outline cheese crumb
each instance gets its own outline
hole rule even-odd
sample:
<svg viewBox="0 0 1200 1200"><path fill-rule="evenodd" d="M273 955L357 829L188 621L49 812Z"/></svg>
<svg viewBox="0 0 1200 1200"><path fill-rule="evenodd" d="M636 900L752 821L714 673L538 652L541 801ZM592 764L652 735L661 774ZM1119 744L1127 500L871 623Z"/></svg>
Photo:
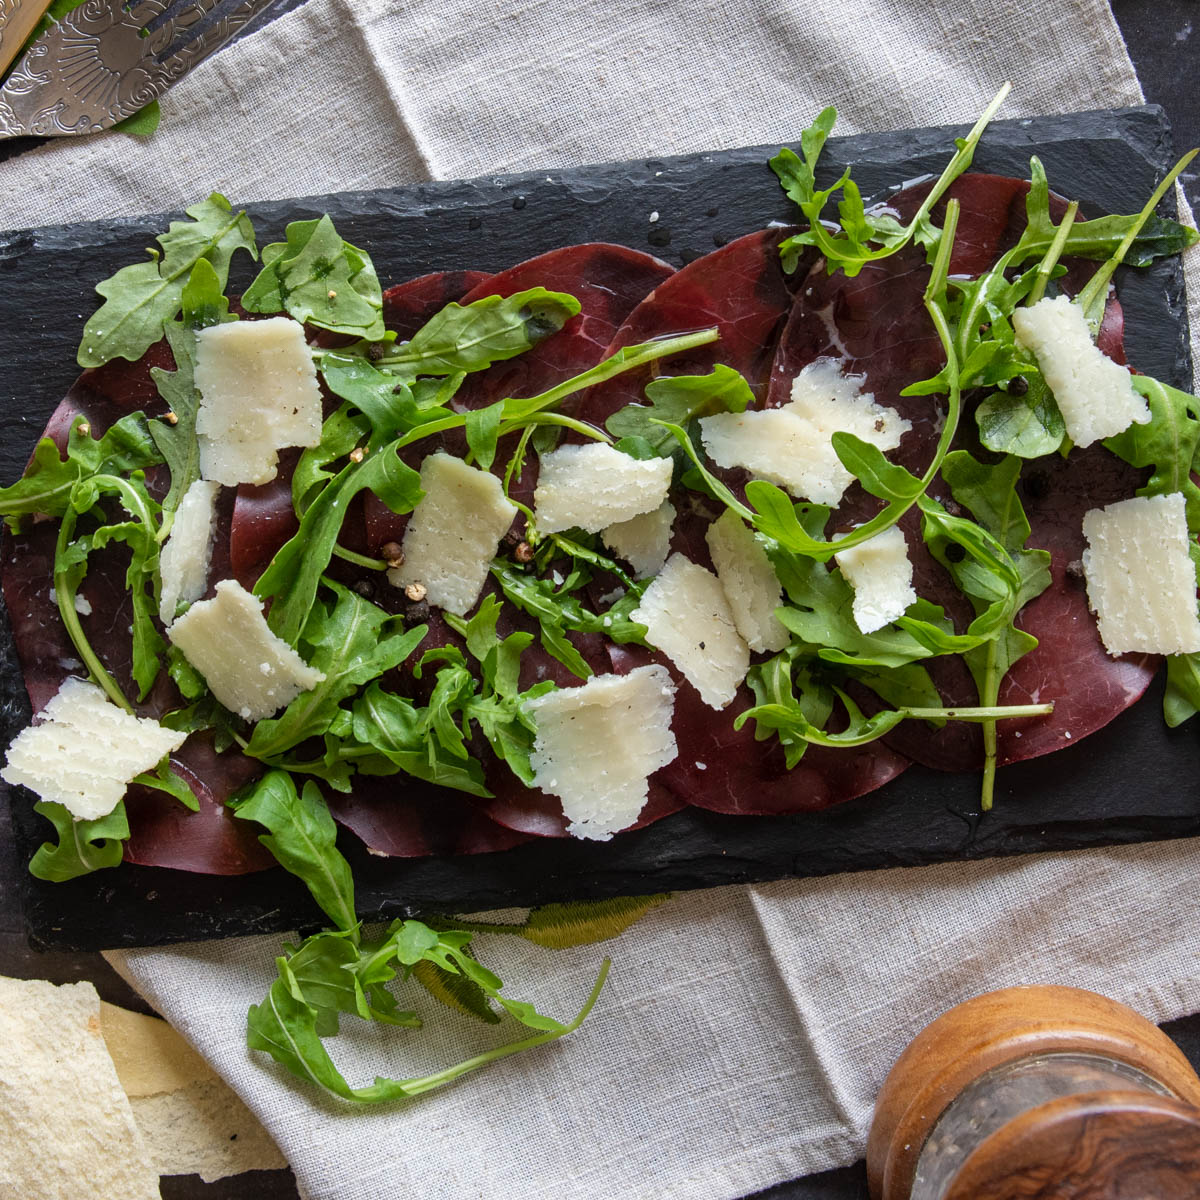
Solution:
<svg viewBox="0 0 1200 1200"><path fill-rule="evenodd" d="M174 621L179 602L190 603L200 598L206 589L215 523L215 503L221 485L213 481L195 480L187 490L177 509L171 531L160 555L161 590L159 616L165 627Z"/></svg>
<svg viewBox="0 0 1200 1200"><path fill-rule="evenodd" d="M425 494L412 513L402 542L403 564L387 571L388 582L405 589L424 588L422 599L463 617L476 603L487 577L489 565L518 510L505 496L500 481L489 473L472 467L441 450L425 458L420 471L421 486Z"/></svg>
<svg viewBox="0 0 1200 1200"><path fill-rule="evenodd" d="M322 417L321 396L312 359L301 324L284 316L264 320L231 322L212 326L197 332L194 383L201 396L196 422L202 478L229 485L266 483L276 476L278 450L289 446L316 446L320 441Z"/></svg>
<svg viewBox="0 0 1200 1200"><path fill-rule="evenodd" d="M672 476L672 461L668 458L638 460L604 443L594 442L584 445L565 445L541 456L538 482L534 493L536 523L539 530L546 533L576 528L593 533L659 508L666 499Z"/></svg>
<svg viewBox="0 0 1200 1200"><path fill-rule="evenodd" d="M214 598L193 604L168 630L168 636L203 677L215 697L224 707L250 721L268 718L302 692L312 689L326 677L305 663L298 653L269 629L259 600L233 579L218 581Z"/></svg>
<svg viewBox="0 0 1200 1200"><path fill-rule="evenodd" d="M752 532L732 510L727 509L706 531L706 541L737 630L752 652L779 651L789 644L790 634L774 614L782 602L782 588L765 551Z"/></svg>
<svg viewBox="0 0 1200 1200"><path fill-rule="evenodd" d="M1190 557L1184 495L1180 493L1132 498L1084 514L1083 531L1089 545L1081 555L1090 606L1097 617L1099 634L1109 654L1114 656L1131 652L1181 654L1200 652L1200 618L1197 614L1196 571Z"/></svg>
<svg viewBox="0 0 1200 1200"><path fill-rule="evenodd" d="M703 701L715 710L725 708L733 699L749 668L749 649L738 632L722 585L714 574L678 553L671 555L661 573L650 583L631 619L648 627L647 640L669 657L700 694Z"/></svg>
<svg viewBox="0 0 1200 1200"><path fill-rule="evenodd" d="M862 543L835 555L835 561L854 592L852 612L855 622L863 633L872 633L895 621L917 598L912 583L913 571L904 534L898 526L892 526Z"/></svg>
<svg viewBox="0 0 1200 1200"><path fill-rule="evenodd" d="M42 711L40 723L29 726L10 745L0 778L11 785L25 785L43 800L64 805L76 819L97 819L110 813L123 797L128 783L137 775L154 767L164 756L182 746L187 733L166 729L152 719L135 717L110 701L98 685L70 676Z"/></svg>
<svg viewBox="0 0 1200 1200"><path fill-rule="evenodd" d="M635 822L648 799L648 775L676 759L677 748L671 725L675 689L665 668L659 665L642 666L623 676L609 674L591 677L583 686L558 689L529 702L526 708L536 725L535 744L530 760L535 773L533 785L560 798L571 836L603 841Z"/></svg>
<svg viewBox="0 0 1200 1200"><path fill-rule="evenodd" d="M713 461L725 468L740 467L785 489L795 497L835 506L854 477L838 459L830 440L835 432L848 432L884 451L896 448L911 425L890 408L875 404L873 394L861 392L865 377L845 375L836 359L820 358L807 365L794 380L790 403L781 408L717 414L700 419L702 442Z"/></svg>
<svg viewBox="0 0 1200 1200"><path fill-rule="evenodd" d="M602 539L606 547L632 567L635 579L641 580L653 576L662 568L669 554L671 535L676 513L671 501L664 501L657 509L609 526L602 531Z"/></svg>
<svg viewBox="0 0 1200 1200"><path fill-rule="evenodd" d="M1146 424L1152 419L1146 400L1133 389L1129 371L1106 356L1094 343L1083 310L1064 295L1043 299L1033 305L1016 309L1011 318L1017 344L1037 357L1038 366L1061 411L1068 436L1076 446L1084 447L1122 432L1132 424Z"/></svg>

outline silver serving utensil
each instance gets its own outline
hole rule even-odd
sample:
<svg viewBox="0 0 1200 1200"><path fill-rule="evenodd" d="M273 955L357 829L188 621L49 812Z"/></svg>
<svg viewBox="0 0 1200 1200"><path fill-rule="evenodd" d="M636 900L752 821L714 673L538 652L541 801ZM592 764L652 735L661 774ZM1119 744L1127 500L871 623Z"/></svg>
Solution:
<svg viewBox="0 0 1200 1200"><path fill-rule="evenodd" d="M73 136L101 131L136 113L231 38L266 5L270 0L85 0L32 45L0 89L0 139L21 136Z"/></svg>

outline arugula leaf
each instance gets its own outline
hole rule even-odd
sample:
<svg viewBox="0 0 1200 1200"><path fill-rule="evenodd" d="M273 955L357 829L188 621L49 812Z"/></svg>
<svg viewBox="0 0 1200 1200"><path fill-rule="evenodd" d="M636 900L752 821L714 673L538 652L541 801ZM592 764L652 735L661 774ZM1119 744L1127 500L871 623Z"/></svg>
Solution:
<svg viewBox="0 0 1200 1200"><path fill-rule="evenodd" d="M834 698L833 690L820 680L808 662L797 662L802 647L794 643L760 664L752 666L747 676L747 683L755 694L756 707L769 711L775 706L787 709L797 708L812 727L824 727L832 713ZM809 742L793 735L790 730L755 721L755 738L759 741L766 740L774 733L784 747L787 769L794 769L807 750ZM797 685L800 689L800 696L795 695Z"/></svg>
<svg viewBox="0 0 1200 1200"><path fill-rule="evenodd" d="M1195 653L1184 655L1172 655L1167 657L1167 685L1163 703L1164 717L1167 726L1174 729L1200 711L1200 654Z"/></svg>
<svg viewBox="0 0 1200 1200"><path fill-rule="evenodd" d="M581 310L576 297L535 287L506 297L488 296L465 306L450 302L416 332L412 338L378 360L378 366L406 380L421 375L445 375L482 370L498 361L507 360L528 350L560 329Z"/></svg>
<svg viewBox="0 0 1200 1200"><path fill-rule="evenodd" d="M130 833L123 800L105 817L77 821L65 806L52 802L38 801L33 810L46 817L55 825L59 838L58 845L47 841L35 852L28 870L37 878L54 882L62 882L98 870L117 866L122 862L124 843Z"/></svg>
<svg viewBox="0 0 1200 1200"><path fill-rule="evenodd" d="M157 465L163 460L155 448L146 419L140 411L119 418L99 439L92 436L87 420L81 415L74 420L69 434L66 457L61 459L57 446L50 438L41 438L21 478L9 486L0 488L0 513L12 528L17 527L19 517L39 513L60 518L70 509L71 495L78 482L98 474L121 475Z"/></svg>
<svg viewBox="0 0 1200 1200"><path fill-rule="evenodd" d="M301 518L297 533L281 548L255 584L254 593L262 599L274 598L267 621L275 634L294 646L314 603L319 582L330 561L350 502L360 492L368 488L395 513L411 512L422 496L419 474L399 459L394 442L368 453L361 462L350 462L316 495Z"/></svg>
<svg viewBox="0 0 1200 1200"><path fill-rule="evenodd" d="M465 419L465 432L470 452L474 457L479 467L486 470L490 468L495 458L500 424L503 416L504 405L501 401L482 408L469 411Z"/></svg>
<svg viewBox="0 0 1200 1200"><path fill-rule="evenodd" d="M541 1014L530 1004L503 996L501 981L468 953L469 934L460 932L437 933L418 921L394 922L381 943L362 946L354 963L343 951L334 955L326 944L305 956L305 946L277 960L278 975L262 1005L251 1006L248 1016L248 1041L250 1048L265 1051L300 1079L316 1083L341 1098L362 1103L375 1103L396 1100L429 1091L487 1063L562 1037L577 1028L591 1011L607 976L608 960L604 960L593 989L575 1018L565 1024ZM347 1083L327 1053L321 1038L339 1008L348 1011L344 974L354 973L354 986L381 997L385 984L395 978L393 962L410 969L425 962L448 974L462 977L522 1024L536 1031L533 1035L483 1053L430 1075L407 1079L376 1078L372 1085L356 1088ZM378 1013L365 1005L357 1015L380 1020ZM302 971L292 970L299 958Z"/></svg>
<svg viewBox="0 0 1200 1200"><path fill-rule="evenodd" d="M368 255L341 238L327 214L318 219L293 222L286 227L286 243L272 243L263 249L263 269L242 296L242 306L249 312L286 312L296 320L333 332L377 341L384 337L381 287Z"/></svg>
<svg viewBox="0 0 1200 1200"><path fill-rule="evenodd" d="M191 222L175 221L157 239L163 252L151 251L151 261L126 266L95 288L106 301L85 324L77 357L80 367L96 367L118 356L136 362L163 334L164 326L179 314L186 279L199 259L206 259L215 270L222 289L226 286L230 259L240 249L257 258L253 227L244 212L234 214L228 200L214 191L208 199L186 209Z"/></svg>
<svg viewBox="0 0 1200 1200"><path fill-rule="evenodd" d="M1027 381L1026 391L1005 390L997 391L983 400L976 410L980 441L989 450L1026 459L1036 458L1058 451L1065 436L1065 424L1054 397L1038 371L1028 371L1024 376Z"/></svg>
<svg viewBox="0 0 1200 1200"><path fill-rule="evenodd" d="M190 786L182 776L170 771L170 757L165 755L154 770L140 773L129 782L163 792L177 800L192 812L199 811L199 801Z"/></svg>
<svg viewBox="0 0 1200 1200"><path fill-rule="evenodd" d="M334 594L331 602L315 600L298 641L305 661L325 675L324 681L294 698L280 716L257 722L245 753L266 760L273 760L307 739L325 733L336 716L341 702L363 685L399 665L412 654L428 631L424 624L407 631L400 616L391 616L353 591L327 578L324 585Z"/></svg>
<svg viewBox="0 0 1200 1200"><path fill-rule="evenodd" d="M1134 424L1122 433L1103 442L1106 448L1134 467L1153 469L1149 478L1136 494L1144 497L1181 491L1185 498L1188 528L1193 532L1200 529L1200 490L1193 478L1193 473L1200 469L1200 399L1144 375L1130 375L1133 389L1147 399L1152 417L1148 424Z"/></svg>
<svg viewBox="0 0 1200 1200"><path fill-rule="evenodd" d="M499 1024L502 1018L490 1005L487 995L480 985L465 975L451 972L436 964L423 959L412 966L412 977L436 999L448 1007L465 1015L472 1016L489 1024Z"/></svg>
<svg viewBox="0 0 1200 1200"><path fill-rule="evenodd" d="M321 908L340 930L351 932L358 928L354 905L354 886L350 866L336 847L337 827L315 783L307 781L300 793L288 772L277 770L267 773L243 794L229 802L237 817L263 824L270 832L259 836L259 840L286 870L300 878Z"/></svg>
<svg viewBox="0 0 1200 1200"><path fill-rule="evenodd" d="M390 771L364 760L358 760L358 770L365 774L387 774L398 769L416 778L481 797L492 795L485 785L481 764L473 758L463 759L447 752L439 738L429 735L432 723L427 710L419 709L406 699L384 689L375 681L352 704L353 736L358 746L371 749L390 764Z"/></svg>
<svg viewBox="0 0 1200 1200"><path fill-rule="evenodd" d="M657 456L668 457L675 443L672 435L662 422L684 427L692 419L722 411L740 413L754 403L754 395L743 376L727 366L718 364L709 375L675 376L661 377L650 382L644 389L651 405L630 404L614 413L605 421L606 428L617 438L635 438L649 446Z"/></svg>
<svg viewBox="0 0 1200 1200"><path fill-rule="evenodd" d="M829 275L840 267L849 278L857 275L866 264L893 255L915 237L919 243L934 247L940 238L927 216L955 179L968 169L981 136L1011 87L1005 83L967 135L955 141L958 148L909 224L902 227L895 218L885 213L868 212L848 169L828 189L817 189L815 182L818 160L836 120L836 109L826 107L801 137L802 159L784 147L769 163L787 194L801 209L809 228L782 241L780 249L785 271L794 272L803 249L812 246L824 257ZM840 221L837 234L827 230L822 214L830 198L840 187L844 196L838 207Z"/></svg>
<svg viewBox="0 0 1200 1200"><path fill-rule="evenodd" d="M1024 549L1031 529L1015 489L1021 467L1020 459L1010 456L993 466L976 461L967 451L957 451L948 456L941 472L955 499L975 516L985 540L972 533L966 540L952 518L934 512L932 505L922 510L926 517L925 539L935 557L945 567L978 613L970 629L983 628L991 635L985 645L965 652L964 660L973 677L983 707L996 706L1001 681L1015 662L1038 645L1037 639L1013 624L1020 609L1047 588L1051 581L1049 570L1050 555L1046 551ZM996 738L994 723L984 723L985 763L981 805L985 811L991 807L995 768ZM958 541L969 555L956 564L946 557L948 540Z"/></svg>

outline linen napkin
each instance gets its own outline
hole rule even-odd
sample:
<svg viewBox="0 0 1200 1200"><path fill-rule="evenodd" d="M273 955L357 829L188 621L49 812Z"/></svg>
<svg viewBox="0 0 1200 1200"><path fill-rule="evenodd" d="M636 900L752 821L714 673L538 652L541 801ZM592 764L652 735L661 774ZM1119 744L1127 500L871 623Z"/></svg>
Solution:
<svg viewBox="0 0 1200 1200"><path fill-rule="evenodd" d="M721 1200L860 1157L875 1091L906 1040L942 1009L981 990L1016 982L1064 982L1097 988L1160 1021L1200 1009L1200 974L1188 942L1200 922L1200 842L1181 842L807 880L678 896L610 944L549 953L512 938L480 938L479 951L514 993L561 1017L575 1013L605 952L616 961L608 987L588 1022L571 1037L398 1107L358 1111L301 1086L244 1046L244 1010L265 995L281 939L257 938L114 954L115 964L240 1093L285 1151L306 1198L348 1200L419 1191L424 1197L664 1197ZM839 133L973 120L1005 78L1017 82L1004 116L1136 104L1142 95L1108 7L1102 0L972 0L936 7L891 0L677 0L625 7L598 0L525 0L489 5L456 0L313 0L205 63L165 98L163 128L145 144L114 135L40 148L0 166L0 224L11 227L178 208L215 187L236 202L793 139L825 103L839 106ZM346 1021L331 1051L354 1084L378 1074L415 1075L516 1035L433 1011L420 1035Z"/></svg>

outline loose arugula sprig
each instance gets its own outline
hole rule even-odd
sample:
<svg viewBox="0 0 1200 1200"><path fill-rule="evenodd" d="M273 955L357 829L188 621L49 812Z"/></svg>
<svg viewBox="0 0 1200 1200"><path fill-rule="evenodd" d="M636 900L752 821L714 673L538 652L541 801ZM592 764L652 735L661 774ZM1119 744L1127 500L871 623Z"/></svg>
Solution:
<svg viewBox="0 0 1200 1200"><path fill-rule="evenodd" d="M1005 82L966 137L955 139L956 151L910 222L903 227L891 213L865 210L860 190L846 168L836 182L826 189L817 189L815 180L818 161L836 121L836 109L828 106L801 136L802 159L785 147L769 162L788 196L798 205L810 224L807 229L784 240L779 247L786 272L794 272L803 249L814 246L824 257L829 275L839 269L854 278L867 264L891 256L913 240L930 248L936 245L941 235L929 220L929 214L955 179L969 168L982 134L1012 88ZM840 189L844 195L838 206L838 233L831 233L821 217L832 195Z"/></svg>
<svg viewBox="0 0 1200 1200"><path fill-rule="evenodd" d="M336 826L313 782L299 793L287 772L271 771L230 804L237 817L258 822L269 831L259 837L286 869L302 880L335 928L311 936L276 959L278 974L263 1002L248 1012L249 1047L266 1052L298 1078L313 1083L346 1100L362 1103L390 1102L432 1090L490 1062L549 1042L576 1030L590 1012L604 984L610 962L604 960L590 994L574 1019L564 1023L540 1013L532 1004L505 996L501 980L476 959L470 948L472 933L462 930L436 930L417 920L397 920L379 937L366 937L356 917L353 880L349 865L336 847ZM422 1022L415 1012L401 1010L389 986L413 976L421 963L437 971L430 981L450 977L467 985L464 990L480 1017L498 1019L492 1005L534 1033L428 1075L405 1079L376 1078L370 1086L352 1087L338 1071L323 1042L337 1032L341 1013L402 1027L419 1028Z"/></svg>

